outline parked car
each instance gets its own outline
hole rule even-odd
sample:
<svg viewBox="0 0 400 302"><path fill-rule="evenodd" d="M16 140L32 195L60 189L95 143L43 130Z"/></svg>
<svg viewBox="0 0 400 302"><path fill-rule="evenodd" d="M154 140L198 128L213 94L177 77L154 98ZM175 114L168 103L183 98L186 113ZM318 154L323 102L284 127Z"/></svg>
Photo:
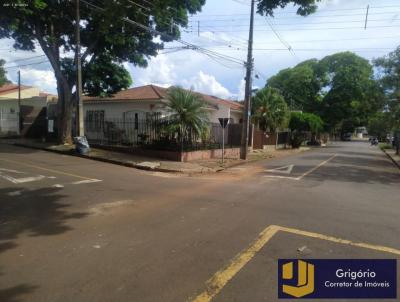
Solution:
<svg viewBox="0 0 400 302"><path fill-rule="evenodd" d="M351 141L352 139L352 133L345 133L344 135L343 133L342 140L345 141Z"/></svg>

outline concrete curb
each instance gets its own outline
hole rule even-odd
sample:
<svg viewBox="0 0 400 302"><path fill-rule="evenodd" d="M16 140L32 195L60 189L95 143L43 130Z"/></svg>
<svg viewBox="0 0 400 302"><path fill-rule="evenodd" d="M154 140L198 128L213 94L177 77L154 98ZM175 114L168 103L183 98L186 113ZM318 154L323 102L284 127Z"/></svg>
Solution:
<svg viewBox="0 0 400 302"><path fill-rule="evenodd" d="M50 148L40 147L29 145L18 143L14 143L13 145L20 147L31 149L39 150L49 152L77 157L102 162L133 168L140 170L144 170L148 171L168 173L186 173L181 170L167 169L159 168L155 168L153 169L140 166L134 163L125 162L116 160L99 157L93 156L88 156L66 151L55 150Z"/></svg>
<svg viewBox="0 0 400 302"><path fill-rule="evenodd" d="M400 169L400 163L395 160L389 153L387 153L385 149L381 149L394 164Z"/></svg>

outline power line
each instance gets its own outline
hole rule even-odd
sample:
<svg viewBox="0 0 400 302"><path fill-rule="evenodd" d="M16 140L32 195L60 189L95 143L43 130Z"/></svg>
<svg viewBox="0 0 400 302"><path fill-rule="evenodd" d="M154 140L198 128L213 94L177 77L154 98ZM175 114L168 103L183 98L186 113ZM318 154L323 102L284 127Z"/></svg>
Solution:
<svg viewBox="0 0 400 302"><path fill-rule="evenodd" d="M360 23L364 24L365 20L356 20L358 21L353 20L345 21L341 20L343 21L329 21L315 22L305 23L303 22L298 25L309 25L328 24L334 24L355 23ZM248 27L248 24L241 24L233 23L233 24L226 25L228 24L214 25L204 25L203 28L207 28L210 27L214 28L221 27L228 27L226 26L233 27ZM371 19L367 21L369 22L388 22L388 21L392 22L396 21L400 21L399 17L396 18L391 20L385 19ZM294 25L294 23L274 23L275 26L283 26ZM261 22L260 24L256 24L257 27L257 25L262 26ZM193 26L189 26L189 28L195 27Z"/></svg>
<svg viewBox="0 0 400 302"><path fill-rule="evenodd" d="M283 28L278 30L283 31L316 31L335 30L339 30L358 29L365 29L362 27L337 27L307 28L298 28L298 26L295 28ZM245 30L210 30L210 32L217 33L231 33L236 32L234 33L241 32L248 32ZM367 27L370 29L375 28L393 28L400 27L400 23L399 25L393 25L375 26L371 26ZM255 29L256 32L268 32L272 30ZM192 32L194 31L189 31Z"/></svg>
<svg viewBox="0 0 400 302"><path fill-rule="evenodd" d="M7 62L6 65L12 63L23 61L25 61L41 57L45 57L47 55L42 54L44 55L40 55L27 58L15 59L17 60L9 61Z"/></svg>
<svg viewBox="0 0 400 302"><path fill-rule="evenodd" d="M365 11L365 7L360 7L356 8L351 8L333 9L329 9L325 8L318 10L313 14L316 15L325 12L347 11ZM246 16L249 14L201 14L195 17L220 17L227 16L225 17L238 16ZM394 8L399 8L400 10L400 5L394 5L390 6L370 6L370 9L378 9L389 8L393 9ZM282 15L286 14L297 13L297 10L284 10L282 11L274 12L274 15ZM380 13L391 13L392 11L390 12L377 12ZM236 2L240 3L241 2L233 0Z"/></svg>
<svg viewBox="0 0 400 302"><path fill-rule="evenodd" d="M195 51L197 51L207 55L212 56L216 59L224 60L232 62L241 65L245 64L245 62L244 62L239 59L229 56L214 52L191 43L185 41L180 39L176 39L176 41L182 44ZM126 22L136 26L150 32L150 33L171 38L171 39L175 39L175 37L173 37L168 34L159 31L155 29L135 21L128 19L130 18L123 17L122 20ZM85 0L81 1L92 7L99 10L104 11L104 9Z"/></svg>
<svg viewBox="0 0 400 302"><path fill-rule="evenodd" d="M244 21L248 19L244 18L239 18L246 15L240 14L234 14L230 15L220 15L220 17L227 17L223 19L218 19L211 17L208 19L195 19L202 17L202 15L198 15L193 20L193 18L188 22L195 22L199 21L206 22L212 22L235 21ZM315 14L307 16L306 19L323 18L351 17L358 16L362 17L365 16L365 13L353 14L336 14L322 15L319 13L315 13ZM287 15L285 16L280 16L278 17L274 16L273 18L277 20L290 19L294 19L298 20L301 19L305 19L305 17L297 15ZM400 13L400 10L396 11L384 12L370 12L369 16L376 16L374 15L380 16L398 14ZM266 17L258 16L257 19L258 20ZM203 18L207 18L212 15L205 16L203 15Z"/></svg>
<svg viewBox="0 0 400 302"><path fill-rule="evenodd" d="M44 60L46 61L43 61L32 63L20 65L5 67L3 68L6 69L10 69L23 67L28 66L41 64L50 62L48 60Z"/></svg>
<svg viewBox="0 0 400 302"><path fill-rule="evenodd" d="M270 21L269 21L268 18L265 19L267 23L275 35L279 40L288 50L294 57L298 62L300 61L295 53L295 52L290 44L284 40L282 36L277 32Z"/></svg>

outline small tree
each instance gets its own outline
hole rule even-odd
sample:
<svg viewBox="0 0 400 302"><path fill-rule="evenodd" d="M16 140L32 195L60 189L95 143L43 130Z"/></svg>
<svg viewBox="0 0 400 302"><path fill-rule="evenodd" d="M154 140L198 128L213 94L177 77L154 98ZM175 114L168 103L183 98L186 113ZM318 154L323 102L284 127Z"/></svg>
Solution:
<svg viewBox="0 0 400 302"><path fill-rule="evenodd" d="M290 118L289 127L292 132L292 148L299 148L306 138L306 132L311 132L314 140L316 135L322 131L324 123L320 117L314 114L297 112L292 112Z"/></svg>
<svg viewBox="0 0 400 302"><path fill-rule="evenodd" d="M283 97L277 89L271 88L265 88L258 91L253 99L253 105L254 111L253 118L258 125L261 130L266 131L268 130L274 132L279 128L287 127L288 117L288 108L286 103Z"/></svg>
<svg viewBox="0 0 400 302"><path fill-rule="evenodd" d="M0 86L5 85L3 84L9 83L9 82L6 76L6 72L4 68L5 61L1 59L0 60Z"/></svg>
<svg viewBox="0 0 400 302"><path fill-rule="evenodd" d="M178 87L173 87L169 89L168 96L167 110L170 114L169 118L168 131L171 133L178 133L178 136L183 148L184 139L192 135L199 137L204 137L204 135L208 130L209 121L208 116L204 108L205 103L199 96L190 91L188 91Z"/></svg>

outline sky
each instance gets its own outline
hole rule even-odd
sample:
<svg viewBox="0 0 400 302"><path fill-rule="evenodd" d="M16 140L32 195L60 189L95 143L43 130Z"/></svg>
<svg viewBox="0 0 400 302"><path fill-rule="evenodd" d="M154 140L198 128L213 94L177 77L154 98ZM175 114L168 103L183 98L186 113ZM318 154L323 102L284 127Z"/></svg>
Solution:
<svg viewBox="0 0 400 302"><path fill-rule="evenodd" d="M276 10L274 18L257 15L255 21L254 50L254 62L255 66L253 86L257 88L264 86L268 78L285 68L292 67L305 60L313 58L319 59L338 52L351 51L370 60L387 54L400 45L400 0L323 0L319 5L317 13L306 17L296 16L296 8L291 4L284 9ZM190 17L189 27L182 29L181 40L233 58L235 62L212 58L202 53L187 49L181 49L182 44L176 42L165 44L165 49L161 51L157 57L151 58L147 68L138 68L129 63L124 64L131 74L135 86L154 84L166 87L175 85L224 98L239 100L243 98L245 69L241 62L246 62L250 7L250 0L207 0L202 12ZM44 62L44 57L38 57L27 60L23 60L44 54L39 48L35 53L13 50L11 40L3 39L0 42L0 57L8 62L7 66L8 78L16 83L18 69L13 66ZM36 86L47 92L56 93L56 83L51 66L47 63L20 66L23 84ZM368 4L369 10L367 28L364 30Z"/></svg>

